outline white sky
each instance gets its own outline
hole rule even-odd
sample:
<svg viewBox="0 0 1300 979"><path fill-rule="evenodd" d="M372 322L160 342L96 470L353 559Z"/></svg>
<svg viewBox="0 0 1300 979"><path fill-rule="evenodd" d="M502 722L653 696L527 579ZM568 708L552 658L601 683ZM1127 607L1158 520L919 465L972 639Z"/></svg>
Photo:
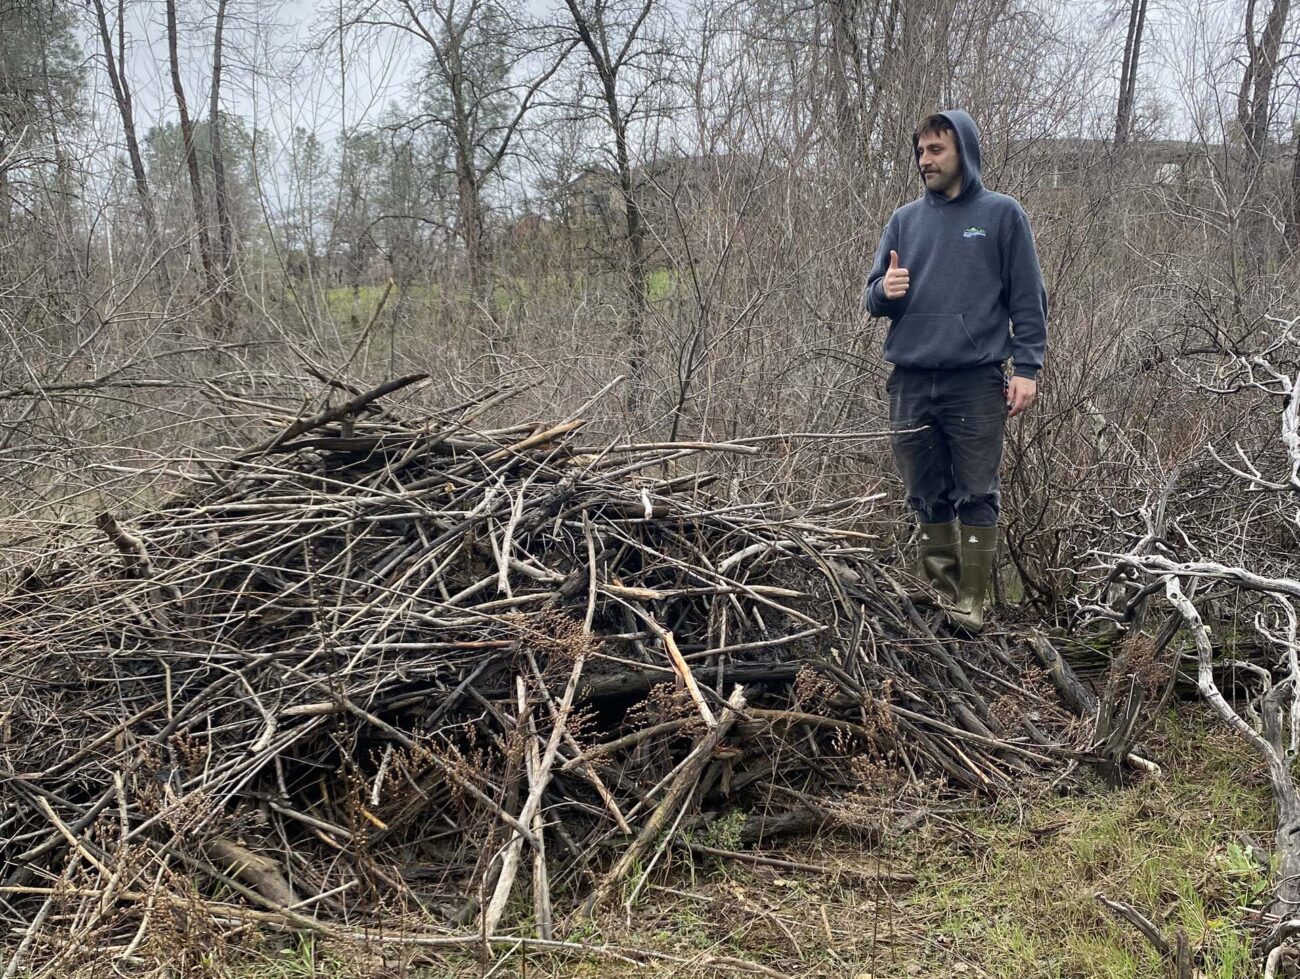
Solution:
<svg viewBox="0 0 1300 979"><path fill-rule="evenodd" d="M227 29L227 62L222 103L259 128L283 135L298 125L315 131L326 143L345 126L350 129L373 120L389 103L409 101L409 82L423 57L418 40L394 34L363 46L357 31L344 54L346 71L339 71L337 43L312 50L312 41L321 37L341 2L230 0ZM1211 63L1223 66L1228 56L1225 43L1239 28L1244 0L1152 0L1138 85L1139 103L1153 95L1168 106L1165 135L1181 135L1189 130L1197 102L1203 102L1210 87L1203 78ZM135 101L139 131L176 117L167 60L164 6L162 0L128 0L129 74ZM192 115L206 117L214 0L180 0L181 56ZM1112 16L1126 0L1036 0L1044 12L1061 23L1072 21L1096 40L1099 29L1111 32L1106 44L1116 49L1108 63L1117 74L1125 20ZM98 60L91 71L92 87L99 89L99 123L104 140L120 145L120 124L104 90L108 87ZM1297 112L1296 68L1290 66L1281 78L1284 120ZM560 0L516 0L528 13L541 14L556 7ZM1300 17L1292 16L1292 36L1299 34ZM87 50L98 50L97 39L87 35ZM666 0L680 12L686 0ZM1103 83L1113 92L1114 78Z"/></svg>
<svg viewBox="0 0 1300 979"><path fill-rule="evenodd" d="M324 136L361 125L394 101L401 103L410 95L408 86L423 58L419 41L406 34L364 43L356 30L349 32L344 55L346 72L339 71L339 46L333 40L320 49L318 42L338 16L339 3L308 0L229 0L222 103L253 124L280 132L299 124ZM165 9L162 0L136 0L128 5L129 75L137 105L137 120L141 129L176 117L166 46ZM199 102L206 108L211 70L211 44L216 5L214 0L179 0L180 54L192 115ZM543 0L521 0L521 9L540 14L553 5Z"/></svg>
<svg viewBox="0 0 1300 979"><path fill-rule="evenodd" d="M349 57L346 79L350 90L345 95L337 90L338 71L323 71L313 60L322 56L308 49L331 5L289 0L277 4L243 0L229 0L222 103L256 125L278 130L295 124L335 131L344 123L343 105L346 96L347 124L352 126L372 104L401 96L410 71L409 44L383 57ZM166 46L165 8L161 0L144 0L128 8L128 71L136 106L137 125L143 130L176 117ZM180 56L191 114L205 116L211 70L211 46L214 3L180 0Z"/></svg>

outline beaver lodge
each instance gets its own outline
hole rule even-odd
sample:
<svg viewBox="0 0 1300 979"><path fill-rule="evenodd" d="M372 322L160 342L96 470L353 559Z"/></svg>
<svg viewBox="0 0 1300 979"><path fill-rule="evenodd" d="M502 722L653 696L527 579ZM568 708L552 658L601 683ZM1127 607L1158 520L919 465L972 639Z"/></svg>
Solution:
<svg viewBox="0 0 1300 979"><path fill-rule="evenodd" d="M0 901L29 967L63 968L108 953L129 958L161 931L222 937L252 926L349 934L434 946L538 939L561 948L568 923L635 896L669 852L714 851L694 841L719 817L742 820L741 845L854 820L853 794L865 782L999 793L1028 769L1068 766L1079 757L1080 728L1032 649L999 636L962 640L934 631L907 596L916 583L886 563L874 537L837 524L832 506L815 519L768 504L737 505L710 496L710 476L666 463L709 452L757 452L756 443L587 444L580 420L485 429L477 421L502 399L492 396L419 417L388 397L420 377L401 378L310 417L268 414L270 438L194 473L150 513L102 512L93 525L43 541L41 555L7 590L0 613L1 768Z"/></svg>

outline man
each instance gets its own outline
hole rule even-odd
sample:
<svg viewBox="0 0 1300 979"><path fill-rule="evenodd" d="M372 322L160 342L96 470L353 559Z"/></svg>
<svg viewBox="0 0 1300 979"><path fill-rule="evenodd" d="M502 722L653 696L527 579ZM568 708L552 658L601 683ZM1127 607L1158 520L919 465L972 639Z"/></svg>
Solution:
<svg viewBox="0 0 1300 979"><path fill-rule="evenodd" d="M894 459L920 525L919 572L941 596L949 620L974 632L983 627L983 608L996 549L1000 496L999 470L1006 421L1033 406L1046 345L1047 300L1028 219L1016 199L983 188L978 131L969 113L952 109L925 118L913 137L916 164L925 188L922 197L896 210L888 222L867 280L864 303L871 314L890 318L883 357L895 367L887 383ZM1014 374L1007 383L1003 364L1010 357Z"/></svg>

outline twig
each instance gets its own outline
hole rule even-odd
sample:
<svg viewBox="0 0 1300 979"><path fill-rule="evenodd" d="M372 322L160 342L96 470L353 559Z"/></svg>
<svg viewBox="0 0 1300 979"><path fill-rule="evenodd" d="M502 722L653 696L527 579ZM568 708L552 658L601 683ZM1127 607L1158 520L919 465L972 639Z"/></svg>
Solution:
<svg viewBox="0 0 1300 979"><path fill-rule="evenodd" d="M1171 951L1169 944L1164 938L1156 925L1129 904L1108 899L1098 891L1095 895L1096 900L1115 915L1137 929L1158 952L1162 956L1168 956Z"/></svg>

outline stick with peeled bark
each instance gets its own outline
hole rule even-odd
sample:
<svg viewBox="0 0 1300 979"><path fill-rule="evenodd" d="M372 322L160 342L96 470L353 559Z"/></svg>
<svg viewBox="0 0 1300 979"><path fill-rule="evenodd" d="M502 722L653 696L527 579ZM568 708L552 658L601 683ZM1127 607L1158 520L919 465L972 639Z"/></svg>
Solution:
<svg viewBox="0 0 1300 979"><path fill-rule="evenodd" d="M585 656L580 654L576 659L544 753L537 766L532 784L518 821L521 826L529 826L540 811L543 793L550 781L552 768L582 672ZM485 914L485 934L493 934L512 889L523 843L522 835L515 835L508 844L502 858L502 870ZM526 706L523 678L517 677L518 695L521 706L519 720L523 725ZM541 838L536 836L538 852L543 852Z"/></svg>

